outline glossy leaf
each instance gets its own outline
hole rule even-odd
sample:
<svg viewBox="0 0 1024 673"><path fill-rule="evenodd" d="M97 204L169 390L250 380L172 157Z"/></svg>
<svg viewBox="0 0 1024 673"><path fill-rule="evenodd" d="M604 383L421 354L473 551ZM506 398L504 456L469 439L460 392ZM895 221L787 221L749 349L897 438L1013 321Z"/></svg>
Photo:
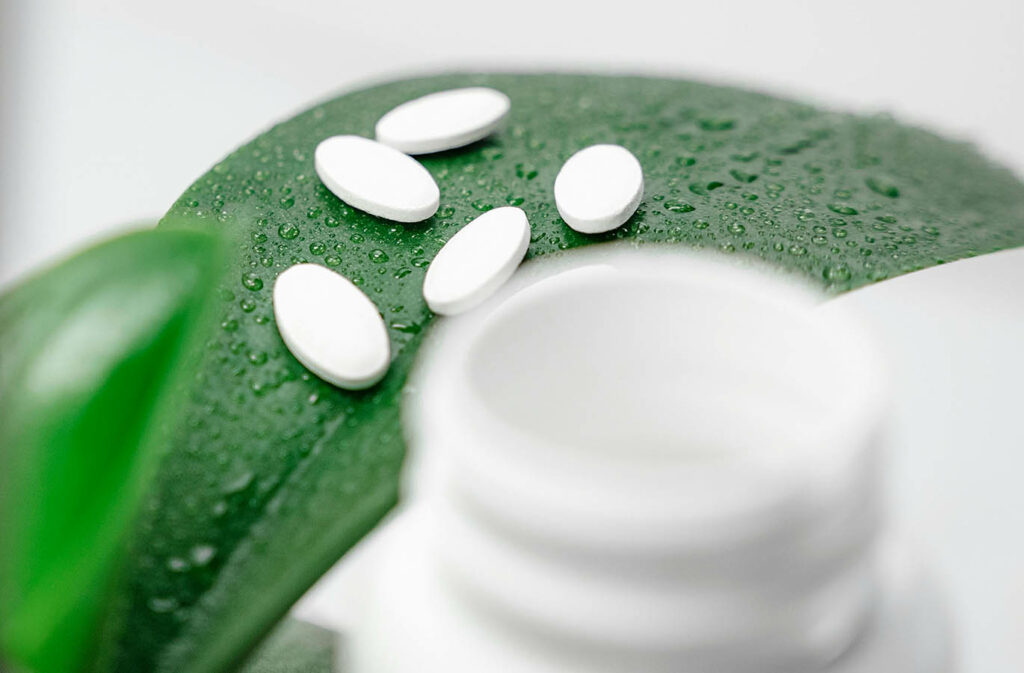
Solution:
<svg viewBox="0 0 1024 673"><path fill-rule="evenodd" d="M234 246L201 379L185 406L130 560L130 578L106 627L98 670L216 673L237 662L307 588L396 502L403 446L398 409L401 392L424 332L433 320L420 294L425 267L446 240L477 214L499 205L519 205L528 213L533 231L530 258L615 239L703 247L758 258L809 277L833 293L958 258L1024 244L1024 184L971 149L882 117L855 117L744 91L675 80L539 75L450 75L391 83L327 101L268 131L233 153L190 187L170 211L175 221L226 232ZM466 148L420 158L439 184L442 202L437 215L422 224L402 225L368 216L343 204L319 183L313 167L313 150L324 137L348 132L371 137L376 119L397 104L430 92L466 85L495 86L513 100L509 124L493 138ZM298 261L331 266L360 285L377 304L389 326L395 360L384 382L364 393L344 392L316 380L288 354L273 325L270 291L277 274ZM644 166L646 192L637 214L619 230L595 237L576 233L559 220L551 188L562 162L580 148L599 142L622 143Z"/></svg>
<svg viewBox="0 0 1024 673"><path fill-rule="evenodd" d="M92 654L99 618L106 605L128 529L135 518L142 491L154 472L160 445L154 433L170 408L171 389L182 382L182 363L197 325L202 325L202 309L219 271L218 247L209 233L182 231L149 231L126 235L93 248L28 281L0 298L0 612L0 652L17 664L36 673L79 671Z"/></svg>

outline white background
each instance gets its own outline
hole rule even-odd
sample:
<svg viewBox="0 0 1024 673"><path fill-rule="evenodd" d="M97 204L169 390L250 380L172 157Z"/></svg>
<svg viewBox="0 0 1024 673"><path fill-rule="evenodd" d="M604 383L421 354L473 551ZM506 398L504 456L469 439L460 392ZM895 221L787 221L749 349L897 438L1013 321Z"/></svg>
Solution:
<svg viewBox="0 0 1024 673"><path fill-rule="evenodd" d="M969 138L1024 176L1024 3L1019 0L804 2L793 0L635 0L592 2L454 0L356 3L325 0L177 0L0 0L0 283L5 283L104 232L159 216L191 181L246 138L317 99L380 77L457 67L572 67L680 74L802 97L841 109L882 110L953 136ZM961 624L962 658L966 673L1017 673L1024 669L1024 487L1024 437L1018 379L1024 378L1024 304L1014 286L1024 285L1024 256L1017 254L995 276L984 268L964 266L953 286L908 278L870 288L853 301L875 314L894 351L900 396L894 486L899 517L935 557ZM948 366L935 372L928 367L945 356Z"/></svg>
<svg viewBox="0 0 1024 673"><path fill-rule="evenodd" d="M1024 2L1017 0L932 1L918 0L799 1L795 0L602 0L567 2L552 0L415 0L410 2L321 0L0 0L3 123L0 203L0 283L102 231L161 214L195 177L255 132L322 97L371 79L447 67L581 66L619 70L671 72L805 97L843 109L889 110L904 119L974 140L1024 175Z"/></svg>

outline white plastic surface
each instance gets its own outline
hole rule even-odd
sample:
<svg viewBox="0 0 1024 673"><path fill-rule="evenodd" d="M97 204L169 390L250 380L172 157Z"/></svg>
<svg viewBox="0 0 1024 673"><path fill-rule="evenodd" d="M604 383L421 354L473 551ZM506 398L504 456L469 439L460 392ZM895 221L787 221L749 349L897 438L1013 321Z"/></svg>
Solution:
<svg viewBox="0 0 1024 673"><path fill-rule="evenodd" d="M591 673L729 673L729 669L658 665L649 661L639 668L610 655L607 650L597 649L585 670L563 650L540 655L528 646L535 642L509 629L496 634L492 624L440 586L430 564L429 523L424 521L422 508L404 513L373 541L377 548L371 567L369 558L344 595L350 608L361 607L342 635L338 670L348 673L420 673L494 670L494 662L501 662L501 673ZM877 577L878 600L870 611L870 622L860 639L835 661L820 667L790 669L789 673L953 673L949 626L941 597L910 548L890 536L881 540ZM385 576L388 583L373 580Z"/></svg>
<svg viewBox="0 0 1024 673"><path fill-rule="evenodd" d="M393 540L367 614L355 624L350 650L355 671L471 671L500 660L503 671L675 671L729 673L823 671L861 639L876 610L877 568L874 469L886 389L874 349L856 319L840 311L820 313L815 296L772 277L692 255L650 251L609 256L592 251L574 253L572 263L598 262L569 271L532 265L493 302L440 328L412 387L411 410L406 416L413 456L409 477L417 519ZM901 667L900 673L937 671Z"/></svg>
<svg viewBox="0 0 1024 673"><path fill-rule="evenodd" d="M460 230L445 244L432 261L424 277L423 295L431 310L441 315L451 315L463 312L479 304L496 291L510 278L525 256L530 240L530 227L525 211L515 207L501 207L482 214Z"/></svg>
<svg viewBox="0 0 1024 673"><path fill-rule="evenodd" d="M577 152L566 161L556 177L554 185L554 196L557 208L562 218L571 228L582 233L594 234L612 230L626 222L636 210L642 198L644 186L642 167L634 155L625 148L617 145L600 144L588 147Z"/></svg>
<svg viewBox="0 0 1024 673"><path fill-rule="evenodd" d="M431 174L417 161L397 150L381 143L358 136L346 135L332 137L320 142L315 151L315 169L322 182L337 196L350 205L376 216L400 222L418 222L433 216L439 205L439 189Z"/></svg>
<svg viewBox="0 0 1024 673"><path fill-rule="evenodd" d="M455 149L486 138L500 126L508 114L511 104L509 98L501 92L488 87L469 87L434 93L403 103L382 116L375 128L377 140L408 154L423 154Z"/></svg>
<svg viewBox="0 0 1024 673"><path fill-rule="evenodd" d="M356 390L372 386L384 376L390 363L390 345L388 333L376 306L361 290L344 277L322 266L311 264L300 264L288 268L278 276L273 291L275 321L283 340L296 359L322 379L342 388Z"/></svg>

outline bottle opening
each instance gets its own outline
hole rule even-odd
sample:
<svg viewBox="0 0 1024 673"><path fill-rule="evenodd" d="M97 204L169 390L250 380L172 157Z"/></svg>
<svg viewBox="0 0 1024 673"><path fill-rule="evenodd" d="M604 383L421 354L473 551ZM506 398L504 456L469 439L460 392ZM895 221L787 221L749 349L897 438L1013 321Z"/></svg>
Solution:
<svg viewBox="0 0 1024 673"><path fill-rule="evenodd" d="M635 268L619 259L619 266L586 267L538 282L496 309L473 343L465 365L470 391L496 420L525 433L569 449L603 453L607 458L624 460L715 461L732 455L769 450L786 450L815 428L820 429L858 403L858 379L864 379L842 345L848 335L834 333L836 326L816 313L816 297L786 287L782 294L768 292L755 275L746 286L732 278L713 283L722 270L716 267L709 282L706 265L684 256L675 260L675 274L665 275L658 269ZM656 267L672 264L665 258Z"/></svg>

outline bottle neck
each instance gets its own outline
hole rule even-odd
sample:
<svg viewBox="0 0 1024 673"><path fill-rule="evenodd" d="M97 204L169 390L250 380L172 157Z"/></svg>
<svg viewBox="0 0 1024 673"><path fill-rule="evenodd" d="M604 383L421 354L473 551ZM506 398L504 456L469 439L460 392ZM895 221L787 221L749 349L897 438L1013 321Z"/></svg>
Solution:
<svg viewBox="0 0 1024 673"><path fill-rule="evenodd" d="M500 637L515 636L529 659L548 656L579 671L680 670L725 673L819 670L847 649L860 633L873 598L878 505L874 486L884 390L875 351L850 316L819 310L816 296L771 277L700 258L621 251L596 263L531 280L504 301L448 328L420 379L412 447L431 468L412 488L431 531L424 553L440 591Z"/></svg>

